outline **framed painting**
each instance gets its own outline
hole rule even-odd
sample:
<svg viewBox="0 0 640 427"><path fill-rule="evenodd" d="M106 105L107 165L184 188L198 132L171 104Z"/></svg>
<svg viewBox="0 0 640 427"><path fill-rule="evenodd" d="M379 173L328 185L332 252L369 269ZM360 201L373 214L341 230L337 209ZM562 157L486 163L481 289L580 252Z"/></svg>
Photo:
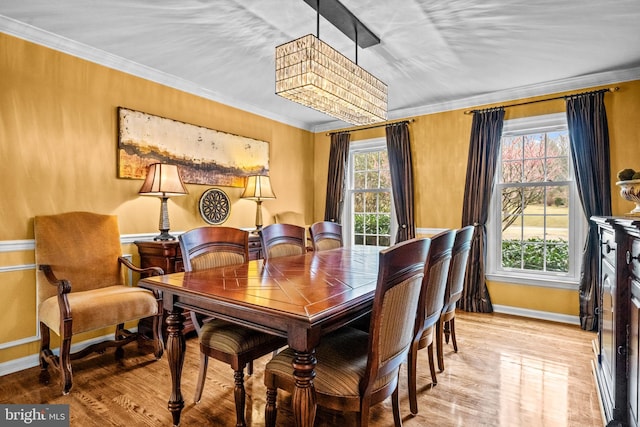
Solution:
<svg viewBox="0 0 640 427"><path fill-rule="evenodd" d="M118 178L145 179L148 165L154 163L168 163L177 165L184 183L239 187L244 186L246 176L260 174L267 175L269 170L269 143L267 142L223 132L129 109L118 106Z"/></svg>

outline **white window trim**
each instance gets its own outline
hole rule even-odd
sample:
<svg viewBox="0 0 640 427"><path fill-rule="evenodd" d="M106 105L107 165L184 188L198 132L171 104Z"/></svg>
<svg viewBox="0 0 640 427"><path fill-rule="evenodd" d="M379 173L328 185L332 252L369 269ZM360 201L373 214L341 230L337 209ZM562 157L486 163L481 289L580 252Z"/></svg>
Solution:
<svg viewBox="0 0 640 427"><path fill-rule="evenodd" d="M351 247L353 243L353 236L351 231L353 227L353 211L351 194L353 191L353 182L352 157L354 153L359 153L377 151L387 149L386 138L382 137L354 142L350 142L346 181L342 216L343 234L343 243L345 247ZM391 244L394 245L398 227L393 196L393 191L391 188Z"/></svg>
<svg viewBox="0 0 640 427"><path fill-rule="evenodd" d="M530 273L519 271L508 271L499 269L497 253L498 254L501 231L499 224L495 224L495 220L501 217L501 204L495 186L491 201L489 220L487 224L487 237L486 278L491 281L563 289L577 290L579 284L583 247L586 238L587 222L581 207L575 179L570 186L570 215L569 222L573 229L570 228L569 246L572 257L569 261L569 273L546 272L542 273ZM508 136L525 132L529 133L544 132L567 129L566 113L553 114L509 120L505 121L503 128L503 136ZM573 170L572 161L569 168Z"/></svg>

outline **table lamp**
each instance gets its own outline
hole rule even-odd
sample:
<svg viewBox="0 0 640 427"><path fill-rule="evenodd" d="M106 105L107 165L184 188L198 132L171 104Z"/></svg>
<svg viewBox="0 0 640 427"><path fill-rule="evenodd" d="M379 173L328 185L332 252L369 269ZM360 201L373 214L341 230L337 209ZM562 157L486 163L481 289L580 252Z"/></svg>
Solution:
<svg viewBox="0 0 640 427"><path fill-rule="evenodd" d="M253 200L257 203L256 212L256 217L255 221L256 225L256 232L262 229L262 212L261 208L262 200L267 199L275 199L276 197L271 187L269 176L263 175L252 175L247 177L244 191L240 197L243 198Z"/></svg>
<svg viewBox="0 0 640 427"><path fill-rule="evenodd" d="M139 191L140 195L161 197L161 209L159 221L159 229L161 233L153 239L156 241L168 241L177 239L169 233L170 226L168 213L167 202L169 197L186 195L188 192L183 183L178 169L176 165L157 163L149 165L146 178L142 186Z"/></svg>

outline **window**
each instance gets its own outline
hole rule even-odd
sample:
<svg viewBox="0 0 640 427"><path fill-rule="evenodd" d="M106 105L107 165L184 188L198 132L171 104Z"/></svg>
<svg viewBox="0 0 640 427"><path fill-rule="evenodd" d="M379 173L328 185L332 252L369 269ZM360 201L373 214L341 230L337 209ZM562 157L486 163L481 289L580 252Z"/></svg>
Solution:
<svg viewBox="0 0 640 427"><path fill-rule="evenodd" d="M345 245L359 245L390 246L393 242L392 236L395 236L396 222L392 199L391 180L385 138L362 142L351 142L343 215L343 232Z"/></svg>
<svg viewBox="0 0 640 427"><path fill-rule="evenodd" d="M578 281L585 228L585 221L579 201L573 175L568 131L564 114L549 115L505 121L502 138L488 231L488 277L493 280L561 287L573 287Z"/></svg>

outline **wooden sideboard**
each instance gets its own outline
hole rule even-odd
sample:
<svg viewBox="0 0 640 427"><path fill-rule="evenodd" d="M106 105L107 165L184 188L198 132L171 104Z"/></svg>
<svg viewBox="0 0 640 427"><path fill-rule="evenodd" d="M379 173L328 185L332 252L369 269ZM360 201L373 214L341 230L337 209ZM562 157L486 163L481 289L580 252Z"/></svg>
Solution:
<svg viewBox="0 0 640 427"><path fill-rule="evenodd" d="M140 257L140 263L142 268L153 267L161 267L166 275L167 274L184 271L183 260L178 240L171 241L138 241L134 242L138 249ZM262 251L260 238L258 234L252 232L249 235L249 256L250 260L262 258ZM151 336L152 320L150 319L142 319L139 324L139 330L147 336ZM184 327L184 333L188 333L195 330L190 317L186 312ZM166 328L165 324L166 316L163 316L163 335L166 340Z"/></svg>
<svg viewBox="0 0 640 427"><path fill-rule="evenodd" d="M640 383L640 343L638 337L640 329L640 219L620 217L593 217L592 221L597 224L600 242L599 259L598 320L598 338L594 346L596 355L594 362L594 371L607 426L639 426L638 412L640 395L638 387Z"/></svg>

